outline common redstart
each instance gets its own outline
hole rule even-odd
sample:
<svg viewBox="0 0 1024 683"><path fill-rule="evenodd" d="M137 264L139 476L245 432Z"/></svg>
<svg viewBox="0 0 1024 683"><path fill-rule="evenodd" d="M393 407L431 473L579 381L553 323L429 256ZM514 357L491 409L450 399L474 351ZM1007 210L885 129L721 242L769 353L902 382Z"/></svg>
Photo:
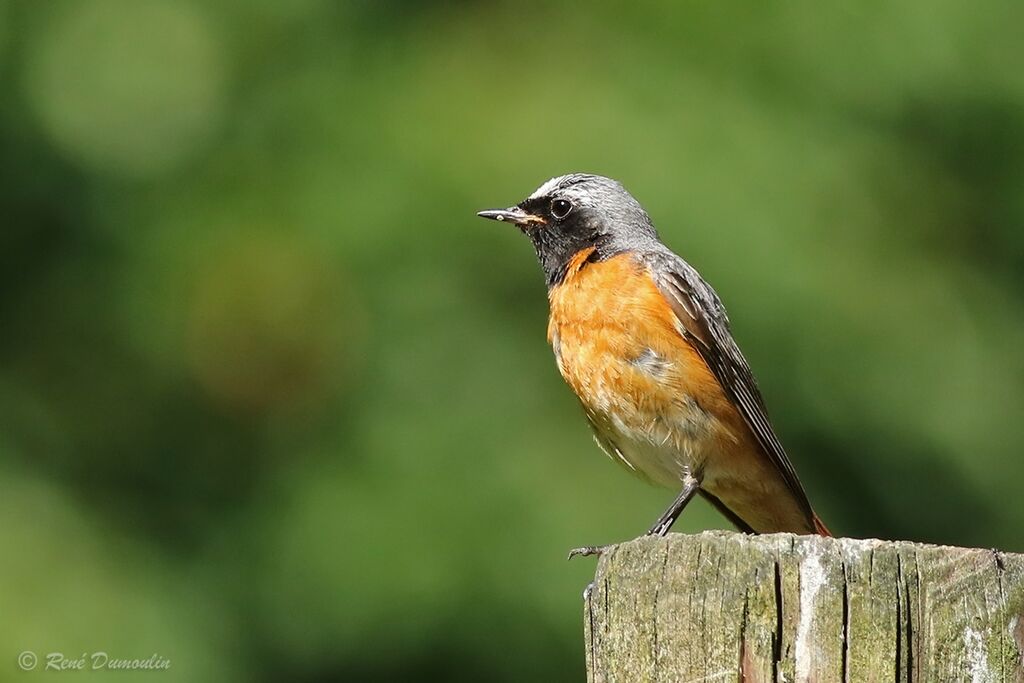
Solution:
<svg viewBox="0 0 1024 683"><path fill-rule="evenodd" d="M664 536L696 493L700 493L742 531L753 533L785 532L831 535L812 508L795 471L768 418L764 401L747 362L731 335L728 317L717 294L696 270L662 243L647 213L619 182L602 176L576 173L550 179L519 204L507 209L480 211L479 216L516 225L531 240L546 279L550 311L547 334L560 373L579 399L599 446L614 460L649 482L681 491L647 533ZM591 546L573 553L592 554L601 550Z"/></svg>

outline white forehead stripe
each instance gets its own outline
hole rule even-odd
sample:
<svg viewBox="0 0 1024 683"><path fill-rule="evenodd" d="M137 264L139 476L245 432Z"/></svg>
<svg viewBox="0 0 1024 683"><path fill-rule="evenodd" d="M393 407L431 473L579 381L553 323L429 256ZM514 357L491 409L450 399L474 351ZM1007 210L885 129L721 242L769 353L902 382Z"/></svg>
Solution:
<svg viewBox="0 0 1024 683"><path fill-rule="evenodd" d="M528 199L534 199L548 195L555 189L566 176L559 176L550 179L543 184L528 197Z"/></svg>

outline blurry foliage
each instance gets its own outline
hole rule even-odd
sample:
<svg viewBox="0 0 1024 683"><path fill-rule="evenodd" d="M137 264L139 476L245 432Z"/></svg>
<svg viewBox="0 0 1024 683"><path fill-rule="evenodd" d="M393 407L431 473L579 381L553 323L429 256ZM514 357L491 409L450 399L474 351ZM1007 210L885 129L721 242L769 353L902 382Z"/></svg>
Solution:
<svg viewBox="0 0 1024 683"><path fill-rule="evenodd" d="M580 596L593 565L562 560L569 547L632 537L645 528L673 495L636 483L598 453L544 343L545 292L529 246L515 231L475 219L474 210L513 203L550 176L578 169L617 176L645 203L667 242L700 268L722 295L811 499L837 533L1021 549L1024 400L1024 9L1010 2L843 6L640 3L545 3L96 0L0 2L0 523L4 658L26 649L165 655L180 680L581 680ZM683 532L726 524L712 511L695 506L677 526Z"/></svg>

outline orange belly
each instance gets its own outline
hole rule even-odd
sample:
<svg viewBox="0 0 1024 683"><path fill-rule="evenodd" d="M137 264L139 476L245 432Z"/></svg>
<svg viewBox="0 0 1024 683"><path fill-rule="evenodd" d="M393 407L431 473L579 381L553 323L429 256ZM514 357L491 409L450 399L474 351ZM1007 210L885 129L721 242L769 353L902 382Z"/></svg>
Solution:
<svg viewBox="0 0 1024 683"><path fill-rule="evenodd" d="M612 457L649 482L676 488L688 472L702 481L702 486L757 531L807 531L809 523L779 474L763 454L743 420L698 352L681 336L674 314L645 270L627 253L598 263L586 263L587 253L582 253L571 265L563 283L549 291L550 315L548 334L561 374L580 399L599 444Z"/></svg>

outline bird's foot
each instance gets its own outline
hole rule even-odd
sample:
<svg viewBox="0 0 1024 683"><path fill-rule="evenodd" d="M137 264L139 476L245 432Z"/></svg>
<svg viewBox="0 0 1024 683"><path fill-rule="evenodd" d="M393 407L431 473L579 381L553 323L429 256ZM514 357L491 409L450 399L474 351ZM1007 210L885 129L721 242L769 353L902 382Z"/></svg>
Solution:
<svg viewBox="0 0 1024 683"><path fill-rule="evenodd" d="M671 527L674 520L660 520L643 536L650 537L662 537L666 535Z"/></svg>
<svg viewBox="0 0 1024 683"><path fill-rule="evenodd" d="M575 557L580 556L599 556L614 547L614 545L610 544L609 545L597 546L587 546L576 548L570 551L567 559L571 560Z"/></svg>

